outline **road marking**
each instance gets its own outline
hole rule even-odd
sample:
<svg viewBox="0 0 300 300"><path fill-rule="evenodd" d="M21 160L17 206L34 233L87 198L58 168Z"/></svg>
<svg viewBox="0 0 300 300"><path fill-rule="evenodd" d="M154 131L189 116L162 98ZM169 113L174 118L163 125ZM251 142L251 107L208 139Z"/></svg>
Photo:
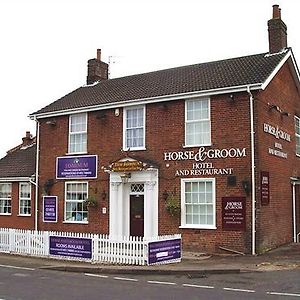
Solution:
<svg viewBox="0 0 300 300"><path fill-rule="evenodd" d="M253 293L256 291L254 290L241 289L233 288L225 288L227 287L223 288L223 290L229 291L244 292L249 293Z"/></svg>
<svg viewBox="0 0 300 300"><path fill-rule="evenodd" d="M8 265L0 265L0 267L7 268L17 269L26 270L34 271L35 269L34 268L20 267Z"/></svg>
<svg viewBox="0 0 300 300"><path fill-rule="evenodd" d="M108 278L108 276L106 275L95 274L89 273L85 273L84 275L92 277L104 278Z"/></svg>
<svg viewBox="0 0 300 300"><path fill-rule="evenodd" d="M113 277L114 279L119 280L128 281L132 281L136 282L139 280L131 278L119 277Z"/></svg>
<svg viewBox="0 0 300 300"><path fill-rule="evenodd" d="M146 281L151 284L155 284L170 285L175 285L177 284L172 282L168 282L154 281Z"/></svg>
<svg viewBox="0 0 300 300"><path fill-rule="evenodd" d="M183 286L188 287L202 288L207 289L214 289L214 286L204 286L200 285L186 284L182 284Z"/></svg>
<svg viewBox="0 0 300 300"><path fill-rule="evenodd" d="M267 294L272 295L286 296L299 297L300 297L300 294L288 293L274 292L267 292Z"/></svg>

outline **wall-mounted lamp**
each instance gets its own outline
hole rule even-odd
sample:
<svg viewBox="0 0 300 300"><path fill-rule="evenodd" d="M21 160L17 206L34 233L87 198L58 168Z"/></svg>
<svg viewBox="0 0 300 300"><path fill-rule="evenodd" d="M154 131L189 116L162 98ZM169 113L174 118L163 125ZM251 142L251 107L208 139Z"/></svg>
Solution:
<svg viewBox="0 0 300 300"><path fill-rule="evenodd" d="M51 189L54 184L54 179L48 179L44 184L44 190L47 195L49 195Z"/></svg>
<svg viewBox="0 0 300 300"><path fill-rule="evenodd" d="M169 195L167 191L165 190L162 195L164 200L166 201Z"/></svg>
<svg viewBox="0 0 300 300"><path fill-rule="evenodd" d="M229 97L230 101L232 102L236 101L235 100L234 94L230 94Z"/></svg>
<svg viewBox="0 0 300 300"><path fill-rule="evenodd" d="M56 126L56 120L50 120L46 122L46 124L52 126Z"/></svg>
<svg viewBox="0 0 300 300"><path fill-rule="evenodd" d="M104 190L101 194L102 201L103 200L105 200L107 196L107 194Z"/></svg>
<svg viewBox="0 0 300 300"><path fill-rule="evenodd" d="M251 195L250 194L251 188L251 184L249 180L243 180L242 183L243 188L247 196Z"/></svg>
<svg viewBox="0 0 300 300"><path fill-rule="evenodd" d="M120 175L122 183L128 183L128 182L131 177L131 173L125 173L127 172L124 173Z"/></svg>
<svg viewBox="0 0 300 300"><path fill-rule="evenodd" d="M288 112L284 111L282 113L281 111L281 116L287 116L287 118L290 114Z"/></svg>

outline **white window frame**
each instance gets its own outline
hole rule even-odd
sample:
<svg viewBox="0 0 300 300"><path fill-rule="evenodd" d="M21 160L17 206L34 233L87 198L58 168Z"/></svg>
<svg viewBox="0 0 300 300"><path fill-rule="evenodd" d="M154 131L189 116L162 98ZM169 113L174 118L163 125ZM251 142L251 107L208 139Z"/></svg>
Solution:
<svg viewBox="0 0 300 300"><path fill-rule="evenodd" d="M298 146L297 142L297 138L299 138L300 140L300 133L298 134L296 130L296 124L297 122L299 126L298 126L300 129L300 118L296 116L295 117L295 143L296 147L295 152L297 157L298 155L300 158L300 143ZM299 152L298 153L297 148L299 148Z"/></svg>
<svg viewBox="0 0 300 300"><path fill-rule="evenodd" d="M31 210L32 206L31 195L32 195L31 184L26 182L20 182L19 185L19 216L31 216ZM25 186L23 185L29 186L29 198L25 197L21 197L21 192L22 188L20 187ZM30 213L22 213L21 211L21 207L28 208L30 209ZM29 201L30 205L28 206L21 205L22 200L23 201Z"/></svg>
<svg viewBox="0 0 300 300"><path fill-rule="evenodd" d="M87 153L88 133L87 135L88 114L86 113L76 113L78 114L73 114L69 116L69 127L68 144L68 154L83 154ZM76 135L82 135L80 134L85 134L86 136L86 149L83 150L85 151L72 151L71 146L71 136ZM85 129L82 131L71 132L71 126L72 118L80 115L85 116L86 123L85 125Z"/></svg>
<svg viewBox="0 0 300 300"><path fill-rule="evenodd" d="M80 203L78 202L83 202L86 200L67 200L67 185L70 184L86 184L87 188L87 194L86 199L88 199L89 183L86 181L67 181L69 182L65 182L65 186L64 201L64 223L84 224L88 224L89 214L88 207L86 211L87 213L87 220L78 221L74 220L67 220L67 203L69 202Z"/></svg>
<svg viewBox="0 0 300 300"><path fill-rule="evenodd" d="M216 187L215 178L183 178L185 179L181 179L181 224L180 228L202 229L216 229ZM186 224L186 215L185 194L185 184L191 182L211 182L212 184L212 195L213 215L213 224L210 225L206 224L197 224L199 225L193 224Z"/></svg>
<svg viewBox="0 0 300 300"><path fill-rule="evenodd" d="M128 151L129 149L132 150L145 150L146 148L145 144L146 132L146 106L144 105L140 106L135 106L125 107L123 110L123 150ZM127 144L127 126L126 128L127 122L127 111L130 110L136 109L140 109L142 108L143 110L143 145L138 147L128 147Z"/></svg>
<svg viewBox="0 0 300 300"><path fill-rule="evenodd" d="M10 212L1 212L2 209L0 209L0 215L11 215L12 213L12 184L10 183L2 183L4 182L0 183L0 185L8 185L10 188L10 199L9 197L7 198L1 197L0 200L0 205L2 208L1 204L6 202L4 201L10 201L10 206L7 207L10 207ZM3 209L5 206L6 205L3 205Z"/></svg>
<svg viewBox="0 0 300 300"><path fill-rule="evenodd" d="M207 98L201 98L189 99L185 100L185 146L183 147L190 147L207 146L211 146L211 107L210 102L211 104L210 98L206 97ZM187 124L200 122L204 122L209 121L209 140L207 143L199 144L188 144L187 141ZM194 101L208 101L208 118L206 119L188 120L187 113L187 106L189 102L193 102Z"/></svg>

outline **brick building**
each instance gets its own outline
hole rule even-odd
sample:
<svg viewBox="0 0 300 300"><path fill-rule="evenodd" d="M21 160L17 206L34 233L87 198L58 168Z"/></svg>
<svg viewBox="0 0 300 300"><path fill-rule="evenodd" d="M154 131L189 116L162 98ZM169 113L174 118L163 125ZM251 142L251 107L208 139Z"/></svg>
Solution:
<svg viewBox="0 0 300 300"><path fill-rule="evenodd" d="M26 136L22 139L22 143L7 152L6 156L1 159L0 160L0 227L24 229L34 229L35 223L34 213L35 211L35 184L34 186L35 174L36 147L35 140L29 132L26 132Z"/></svg>
<svg viewBox="0 0 300 300"><path fill-rule="evenodd" d="M38 229L83 232L107 233L113 236L143 235L148 237L163 234L182 233L184 249L216 251L223 247L254 254L294 240L300 230L299 195L300 116L299 71L291 48L287 47L286 25L281 19L279 6L273 5L273 18L268 22L269 36L269 52L224 60L181 67L108 80L108 65L101 61L101 51L97 50L97 58L88 61L87 85L79 88L31 115L38 123L37 130L39 205ZM45 219L43 208L49 199L54 202L50 205L55 212L54 219Z"/></svg>

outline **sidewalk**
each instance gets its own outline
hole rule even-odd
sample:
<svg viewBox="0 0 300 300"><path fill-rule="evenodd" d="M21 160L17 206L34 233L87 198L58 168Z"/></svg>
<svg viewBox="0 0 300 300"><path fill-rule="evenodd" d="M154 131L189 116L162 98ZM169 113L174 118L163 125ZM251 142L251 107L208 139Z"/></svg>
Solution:
<svg viewBox="0 0 300 300"><path fill-rule="evenodd" d="M169 274L180 275L199 276L205 274L218 274L263 271L273 271L300 268L300 243L286 245L260 256L242 255L215 255L211 256L207 255L188 252L183 252L182 263L150 266L130 266L92 263L68 261L43 258L36 258L5 254L0 254L0 265L5 266L12 266L39 269L47 269L74 272L112 274L150 274L171 275Z"/></svg>

